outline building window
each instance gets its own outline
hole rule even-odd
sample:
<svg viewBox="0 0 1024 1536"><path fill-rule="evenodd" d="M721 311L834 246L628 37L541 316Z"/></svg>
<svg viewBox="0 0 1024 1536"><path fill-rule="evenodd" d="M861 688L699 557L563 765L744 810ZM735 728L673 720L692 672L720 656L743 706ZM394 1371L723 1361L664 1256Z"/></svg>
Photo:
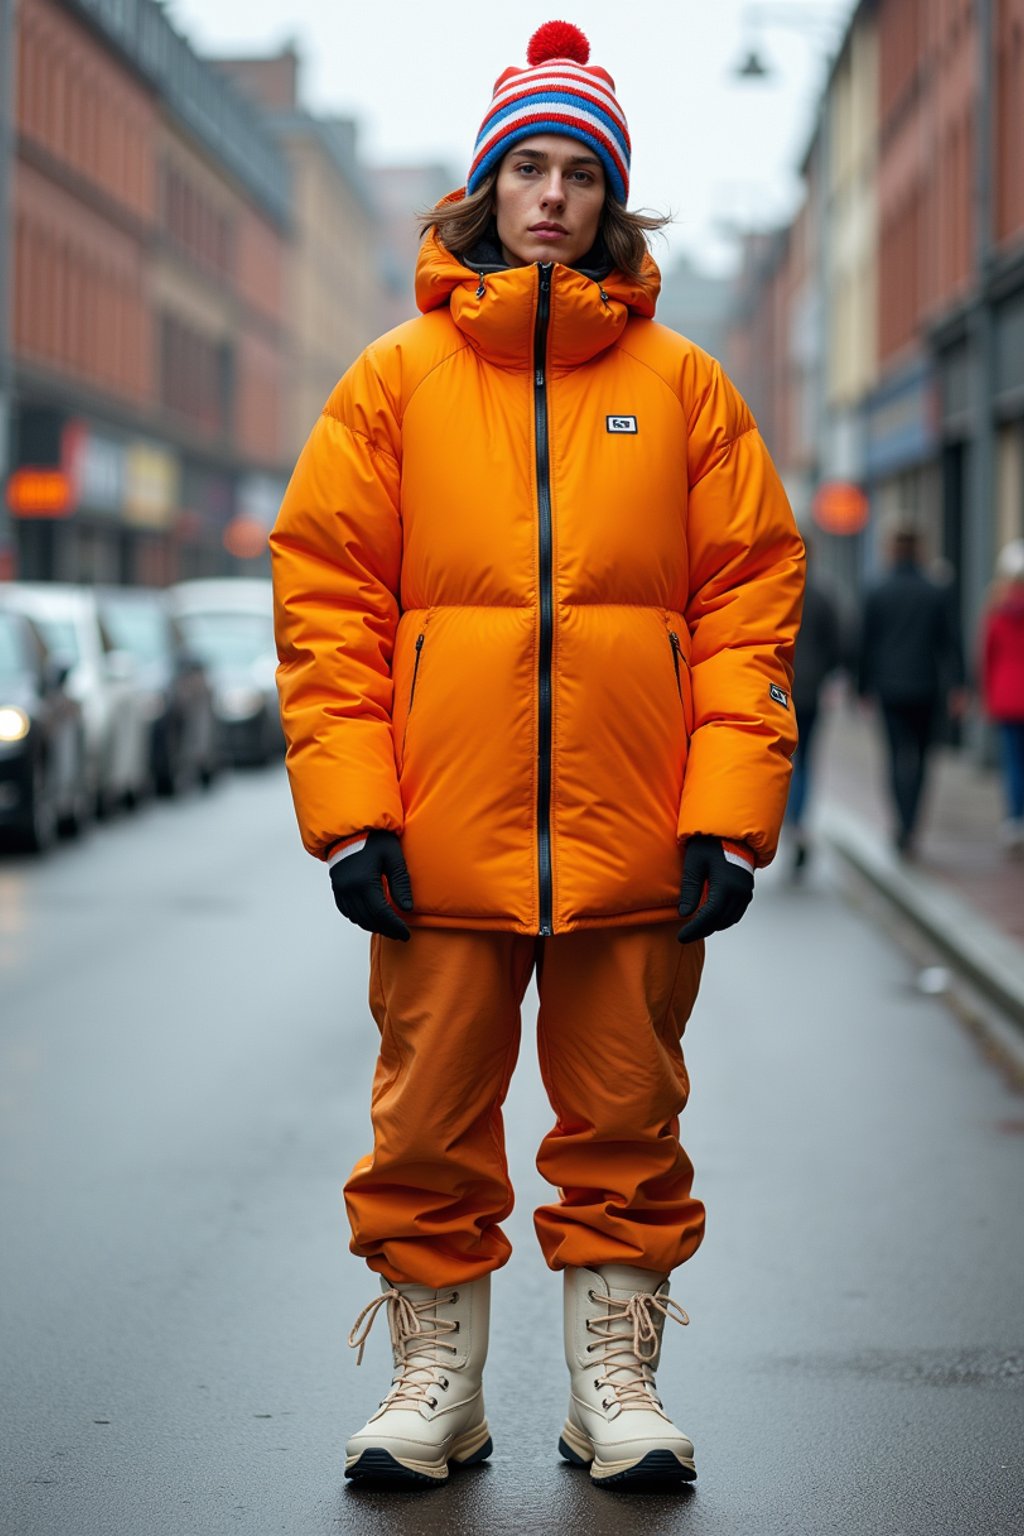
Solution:
<svg viewBox="0 0 1024 1536"><path fill-rule="evenodd" d="M233 352L229 343L214 342L174 315L163 314L159 328L161 400L166 408L213 437L223 435L229 428L233 390Z"/></svg>

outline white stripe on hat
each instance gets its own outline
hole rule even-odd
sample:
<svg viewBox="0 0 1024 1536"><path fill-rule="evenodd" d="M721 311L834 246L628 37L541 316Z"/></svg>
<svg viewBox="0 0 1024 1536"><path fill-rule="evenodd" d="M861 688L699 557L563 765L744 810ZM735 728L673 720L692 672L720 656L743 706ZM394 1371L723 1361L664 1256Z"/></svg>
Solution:
<svg viewBox="0 0 1024 1536"><path fill-rule="evenodd" d="M518 95L548 90L571 91L572 84L580 84L599 101L627 132L625 116L615 97L604 83L584 69L576 67L570 63L563 64L554 60L551 65L546 64L531 70L525 70L513 80L506 82L494 96L488 109L488 116L504 103Z"/></svg>
<svg viewBox="0 0 1024 1536"><path fill-rule="evenodd" d="M474 157L474 164L485 156L495 144L510 133L517 125L530 119L553 115L564 117L577 122L605 145L623 176L628 175L628 162L623 150L604 123L593 114L575 106L559 102L541 100L527 105L493 125L485 138L478 140Z"/></svg>

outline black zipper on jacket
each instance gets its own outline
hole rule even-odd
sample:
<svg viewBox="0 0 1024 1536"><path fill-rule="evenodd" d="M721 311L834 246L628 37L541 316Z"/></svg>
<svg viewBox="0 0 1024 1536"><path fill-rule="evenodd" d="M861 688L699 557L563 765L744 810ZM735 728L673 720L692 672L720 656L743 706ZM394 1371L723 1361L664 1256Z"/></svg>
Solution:
<svg viewBox="0 0 1024 1536"><path fill-rule="evenodd" d="M405 726L403 731L401 760L404 765L409 724L411 717L415 695L417 680L425 638L425 632L421 632L418 636L415 645L416 653L410 691Z"/></svg>
<svg viewBox="0 0 1024 1536"><path fill-rule="evenodd" d="M417 638L415 648L416 653L414 665L414 670L411 683L407 715L411 713L414 701L417 680L425 638L425 633L420 633Z"/></svg>
<svg viewBox="0 0 1024 1536"><path fill-rule="evenodd" d="M671 630L669 632L675 675L676 686L680 699L682 699L682 691L680 671L681 651L681 644L678 635L675 631Z"/></svg>
<svg viewBox="0 0 1024 1536"><path fill-rule="evenodd" d="M539 595L540 607L538 752L539 756L537 814L540 916L539 936L551 936L553 932L553 911L551 837L553 587L552 527L546 372L546 353L550 311L552 264L539 264L539 294L534 336L534 384L533 389L539 536Z"/></svg>

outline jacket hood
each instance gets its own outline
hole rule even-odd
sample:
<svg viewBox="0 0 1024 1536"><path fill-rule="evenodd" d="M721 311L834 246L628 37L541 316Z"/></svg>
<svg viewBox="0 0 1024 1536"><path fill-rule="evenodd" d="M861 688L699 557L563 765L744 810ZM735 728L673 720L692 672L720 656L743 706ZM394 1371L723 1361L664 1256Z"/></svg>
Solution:
<svg viewBox="0 0 1024 1536"><path fill-rule="evenodd" d="M500 254L485 245L464 260L454 255L440 241L433 227L421 243L416 273L416 301L422 313L449 306L454 323L478 351L498 366L532 367L539 266L508 267L500 264ZM577 367L617 342L630 317L652 318L660 288L660 272L649 254L644 264L650 280L646 287L615 269L604 275L599 252L592 271L589 264L595 253L589 253L586 268L578 269L552 263L552 301L548 356L553 367ZM464 195L460 190L445 201L456 201Z"/></svg>

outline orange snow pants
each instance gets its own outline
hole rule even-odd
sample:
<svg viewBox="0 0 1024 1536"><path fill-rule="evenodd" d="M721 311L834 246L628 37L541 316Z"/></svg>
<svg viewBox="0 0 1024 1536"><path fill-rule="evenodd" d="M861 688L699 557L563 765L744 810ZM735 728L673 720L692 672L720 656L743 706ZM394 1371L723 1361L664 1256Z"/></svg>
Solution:
<svg viewBox="0 0 1024 1536"><path fill-rule="evenodd" d="M679 945L674 923L585 931L545 939L488 931L415 929L408 944L372 936L370 1006L382 1037L372 1094L373 1153L358 1162L345 1188L353 1251L389 1280L441 1287L477 1278L507 1262L512 1247L499 1226L513 1209L501 1112L519 1049L521 1003L535 966L539 996L538 1049L542 1075L556 1122L539 1147L537 1166L559 1198L535 1211L535 1226L545 1259L552 1269L620 1262L666 1274L696 1251L703 1234L704 1206L691 1196L692 1166L678 1139L678 1120L690 1088L680 1042L698 990L704 944Z"/></svg>

